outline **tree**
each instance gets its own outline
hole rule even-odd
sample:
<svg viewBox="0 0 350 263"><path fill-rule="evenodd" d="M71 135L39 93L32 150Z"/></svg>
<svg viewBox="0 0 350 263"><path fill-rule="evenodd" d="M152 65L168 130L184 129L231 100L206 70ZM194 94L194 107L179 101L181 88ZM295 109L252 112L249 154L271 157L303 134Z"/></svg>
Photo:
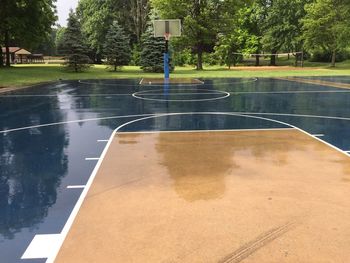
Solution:
<svg viewBox="0 0 350 263"><path fill-rule="evenodd" d="M56 33L55 44L57 52L57 55L61 55L63 51L64 41L64 37L66 29L66 27L62 27L60 25L57 29Z"/></svg>
<svg viewBox="0 0 350 263"><path fill-rule="evenodd" d="M150 10L149 0L132 0L128 1L122 0L102 0L98 1L94 0L80 0L77 10L78 16L82 24L82 29L87 38L88 43L95 53L95 61L100 64L102 57L105 37L113 21L118 21L119 24L122 25L125 32L130 38L132 45L140 42L141 36L145 31L149 19L148 15Z"/></svg>
<svg viewBox="0 0 350 263"><path fill-rule="evenodd" d="M130 15L132 23L131 24L132 32L134 32L136 39L137 43L140 43L142 34L146 31L147 27L147 24L149 21L150 5L149 0L129 0L131 1L126 1L130 3Z"/></svg>
<svg viewBox="0 0 350 263"><path fill-rule="evenodd" d="M143 35L141 39L142 50L141 52L140 65L143 70L147 72L163 72L163 60L164 44L164 40L165 39L157 37L159 38L154 37L153 32L153 27L149 26L149 27Z"/></svg>
<svg viewBox="0 0 350 263"><path fill-rule="evenodd" d="M116 15L113 14L113 7L111 1L107 0L100 1L92 0L81 0L78 5L77 12L78 18L80 19L83 33L86 37L89 47L93 50L94 54L94 58L95 63L101 63L102 61L103 47L106 34Z"/></svg>
<svg viewBox="0 0 350 263"><path fill-rule="evenodd" d="M303 21L303 37L305 40L305 46L308 50L313 51L317 49L321 49L332 53L331 64L333 68L335 65L337 52L338 52L350 44L350 0L317 0L314 2L309 4L305 7L307 14Z"/></svg>
<svg viewBox="0 0 350 263"><path fill-rule="evenodd" d="M117 68L130 63L131 51L129 43L129 38L125 34L123 30L116 20L114 21L107 33L106 39L104 47L104 53L107 60L107 64L113 66L115 72Z"/></svg>
<svg viewBox="0 0 350 263"><path fill-rule="evenodd" d="M1 19L0 28L0 43L4 44L6 48L6 65L10 67L10 59L9 48L11 41L16 41L16 43L29 48L34 47L46 39L50 38L51 28L56 20L54 0L1 0L0 5L0 15Z"/></svg>
<svg viewBox="0 0 350 263"><path fill-rule="evenodd" d="M265 8L265 20L263 24L263 30L264 32L262 42L265 50L269 50L273 55L284 48L288 51L299 51L302 47L301 35L302 35L301 29L302 27L301 21L306 15L304 8L306 3L310 2L310 0L271 0L265 2L263 8ZM276 56L271 56L271 60L270 64L274 66L276 65Z"/></svg>
<svg viewBox="0 0 350 263"><path fill-rule="evenodd" d="M68 20L68 24L66 29L64 33L63 40L62 51L65 56L65 64L67 68L76 72L81 71L90 67L90 58L86 55L88 50L86 44L84 43L84 39L81 30L81 26L79 21L75 13L71 10Z"/></svg>
<svg viewBox="0 0 350 263"><path fill-rule="evenodd" d="M203 70L203 52L212 52L216 42L218 34L222 31L225 26L227 19L228 19L235 14L241 4L241 0L195 0L191 1L183 0L153 0L152 3L155 9L160 12L161 18L177 18L182 20L183 24L183 36L182 40L189 46L191 46L192 50L197 56L197 70Z"/></svg>
<svg viewBox="0 0 350 263"><path fill-rule="evenodd" d="M262 52L262 48L263 26L265 17L262 10L260 1L256 1L251 5L247 5L238 11L238 20L236 26L238 29L238 33L241 44L241 53L250 54L259 54ZM255 55L256 60L255 65L258 66L260 65L260 55Z"/></svg>

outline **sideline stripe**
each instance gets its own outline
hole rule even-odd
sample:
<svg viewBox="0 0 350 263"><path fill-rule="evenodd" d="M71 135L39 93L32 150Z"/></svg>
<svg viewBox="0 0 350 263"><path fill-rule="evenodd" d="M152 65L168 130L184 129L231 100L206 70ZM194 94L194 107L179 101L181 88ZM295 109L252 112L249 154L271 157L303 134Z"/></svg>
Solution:
<svg viewBox="0 0 350 263"><path fill-rule="evenodd" d="M78 189L85 188L85 185L70 185L65 188L69 189Z"/></svg>
<svg viewBox="0 0 350 263"><path fill-rule="evenodd" d="M85 198L95 178L104 158L110 146L115 135L115 131L113 131L106 146L105 147L101 155L101 157L95 167L86 185L72 211L59 237L59 245L54 248L54 251L47 260L46 263L53 263L71 227L76 217Z"/></svg>
<svg viewBox="0 0 350 263"><path fill-rule="evenodd" d="M77 120L68 121L64 122L60 122L45 124L36 125L23 127L11 129L0 131L0 134L5 133L11 132L18 131L35 128L45 127L59 125L74 123L77 123L91 121L97 121L99 120L114 119L129 118L146 116L156 115L154 114L139 114L137 115L130 115L118 116L114 116L98 118L92 118Z"/></svg>
<svg viewBox="0 0 350 263"><path fill-rule="evenodd" d="M214 86L233 85L249 83L253 83L258 81L258 78L254 77L250 77L252 78L238 78L242 80L240 81L236 81L220 83L206 83L205 80L207 79L204 79L204 84L177 84L179 85L173 84L169 84L173 86L192 87L201 85L202 86L209 86L216 85ZM130 86L136 87L135 86L135 84L130 84L114 83L116 84L110 83L105 83L105 84L98 82L89 82L89 80L79 80L78 83L89 85L93 85L110 86L114 86L119 85L123 87ZM143 87L152 86L163 86L163 84L144 85L140 84L141 82L140 80L139 85Z"/></svg>
<svg viewBox="0 0 350 263"><path fill-rule="evenodd" d="M294 82L309 84L316 85L326 86L340 88L346 89L350 89L350 84L348 83L342 83L329 81L323 80L310 79L306 79L301 77L284 77L286 78L281 77L279 78L274 78L276 79L289 81Z"/></svg>
<svg viewBox="0 0 350 263"><path fill-rule="evenodd" d="M42 95L32 94L14 95L0 95L0 98L11 97L9 98L16 97L49 97L66 96L83 97L96 97L113 96L130 96L133 94L100 94L82 95L73 95L65 93L59 93L55 94Z"/></svg>
<svg viewBox="0 0 350 263"><path fill-rule="evenodd" d="M55 252L60 246L61 234L44 234L42 235L35 235L33 239L28 247L22 256L21 259L30 259L47 258L51 258L53 257Z"/></svg>
<svg viewBox="0 0 350 263"><path fill-rule="evenodd" d="M310 91L306 90L301 91L257 91L247 92L241 91L243 92L237 91L238 92L232 91L222 91L232 94L230 95L251 94L302 94L325 93L350 93L350 90L312 90ZM56 97L61 95L70 96L70 94L62 93L63 94L57 93L58 94L42 95L34 94L12 95L0 95L0 98L7 98L5 97L11 98L40 97ZM114 97L121 96L132 96L134 93L126 93L124 94L102 94L80 95L74 95L74 97L103 97L116 96ZM167 95L199 95L197 94L203 95L222 94L219 92L214 92L210 93L170 93ZM149 94L141 94L145 96L160 95L164 95L164 93L153 93ZM199 88L198 91L203 90Z"/></svg>
<svg viewBox="0 0 350 263"><path fill-rule="evenodd" d="M103 120L110 119L117 119L128 118L148 116L166 116L166 113L155 113L151 114L144 114L132 115L118 116L114 116L98 118L93 118L76 120L63 122L52 123L30 126L22 127L0 131L0 134L8 133L11 132L24 130L28 129L44 127L59 125L74 123ZM232 114L240 114L245 115L247 114L258 115L281 116L296 117L315 118L326 119L341 120L350 121L349 117L326 116L318 115L295 114L284 113L256 112L223 112L221 113ZM175 112L174 114L179 114ZM208 114L208 112L205 113Z"/></svg>
<svg viewBox="0 0 350 263"><path fill-rule="evenodd" d="M91 158L85 158L86 162L87 161L99 160L101 158L95 157Z"/></svg>

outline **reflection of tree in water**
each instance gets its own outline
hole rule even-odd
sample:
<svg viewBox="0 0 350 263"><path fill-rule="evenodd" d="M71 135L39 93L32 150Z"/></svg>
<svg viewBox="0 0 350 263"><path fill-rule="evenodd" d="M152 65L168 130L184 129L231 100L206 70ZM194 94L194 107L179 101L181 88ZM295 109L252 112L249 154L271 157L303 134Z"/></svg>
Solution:
<svg viewBox="0 0 350 263"><path fill-rule="evenodd" d="M161 133L156 147L157 151L162 154L162 163L168 170L169 174L174 181L174 187L176 192L183 198L188 201L207 200L219 198L222 196L225 190L225 178L236 165L231 158L232 150L230 145L226 145L226 141L221 136L215 137L208 136L201 133L187 133L175 134ZM220 155L214 154L220 151Z"/></svg>
<svg viewBox="0 0 350 263"><path fill-rule="evenodd" d="M33 227L40 222L47 214L48 208L56 202L57 190L62 176L66 173L68 161L64 149L68 142L66 138L65 130L63 126L51 126L53 127L37 128L4 134L0 134L0 234L7 238L13 238L14 234L25 227ZM27 114L20 114L16 115L16 123L11 125L15 127L34 125L40 123L45 123L56 122L62 120L62 115L57 110L57 100L51 99L46 103L32 99L30 103L37 106ZM0 128L2 131L7 124L2 124ZM27 107L24 103L23 108Z"/></svg>
<svg viewBox="0 0 350 263"><path fill-rule="evenodd" d="M230 132L232 133L220 132L216 133L182 133L178 134L160 133L156 149L162 156L161 164L165 166L174 182L175 191L183 198L188 201L207 200L219 198L225 193L225 177L246 174L248 168L241 165L247 163L243 160L252 160L252 156L258 162L271 162L278 166L284 166L293 161L288 152L295 150L295 147L291 144L287 145L282 141L291 139L287 134L280 141L275 141L273 134L248 132L244 133ZM264 159L269 155L269 159Z"/></svg>

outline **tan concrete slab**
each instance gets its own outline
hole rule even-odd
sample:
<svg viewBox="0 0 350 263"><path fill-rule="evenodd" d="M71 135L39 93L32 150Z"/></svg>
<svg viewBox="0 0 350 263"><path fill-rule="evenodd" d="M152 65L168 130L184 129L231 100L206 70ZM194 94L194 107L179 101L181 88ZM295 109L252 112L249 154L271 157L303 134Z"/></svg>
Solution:
<svg viewBox="0 0 350 263"><path fill-rule="evenodd" d="M298 130L274 131L167 133L132 133L116 135L91 188L55 262L105 262L296 262L348 262L350 255L350 162L348 157Z"/></svg>
<svg viewBox="0 0 350 263"><path fill-rule="evenodd" d="M290 81L295 82L310 84L326 86L331 87L333 87L345 89L350 89L350 84L327 81L320 80L308 79L292 77L288 77L282 78L275 78L277 79Z"/></svg>

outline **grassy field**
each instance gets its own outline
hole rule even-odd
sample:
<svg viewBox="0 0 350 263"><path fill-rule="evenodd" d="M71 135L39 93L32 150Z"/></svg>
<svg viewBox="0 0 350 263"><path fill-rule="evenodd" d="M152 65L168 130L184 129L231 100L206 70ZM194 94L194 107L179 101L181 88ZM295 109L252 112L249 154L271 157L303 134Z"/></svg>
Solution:
<svg viewBox="0 0 350 263"><path fill-rule="evenodd" d="M82 73L75 73L67 72L61 65L55 64L39 64L37 65L17 65L7 69L0 69L0 87L17 87L58 80L91 79L129 78L157 77L161 78L163 74L145 73L138 67L131 66L125 67L119 72L109 72L104 65L95 65L87 71ZM273 77L296 76L305 76L350 75L350 60L337 64L336 68L330 68L329 64L315 63L306 63L304 68L284 67L262 67L258 68L252 67L234 67L230 69L221 66L208 66L202 71L198 71L190 67L177 67L171 77L176 78L217 78L240 77Z"/></svg>

